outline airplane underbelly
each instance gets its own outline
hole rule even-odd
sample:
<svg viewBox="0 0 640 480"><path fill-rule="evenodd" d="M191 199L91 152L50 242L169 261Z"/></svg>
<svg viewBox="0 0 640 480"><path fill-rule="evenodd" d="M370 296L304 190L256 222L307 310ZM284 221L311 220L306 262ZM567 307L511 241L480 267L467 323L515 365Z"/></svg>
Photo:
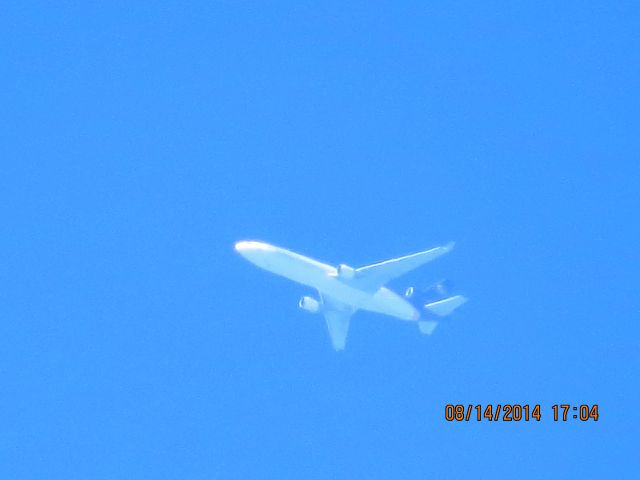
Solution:
<svg viewBox="0 0 640 480"><path fill-rule="evenodd" d="M321 292L357 309L361 309L392 316L398 318L411 321L418 320L420 314L411 304L395 293L388 289L383 287L373 294L349 286L334 278L329 277L330 281L325 282L317 287Z"/></svg>
<svg viewBox="0 0 640 480"><path fill-rule="evenodd" d="M328 271L327 267L316 262L309 261L295 257L289 252L284 253L280 252L275 252L272 254L261 258L259 266L267 270L287 278L293 281L309 286L317 288L317 285L324 283L328 275Z"/></svg>
<svg viewBox="0 0 640 480"><path fill-rule="evenodd" d="M385 287L380 288L373 294L369 292L355 288L335 277L335 269L303 257L287 252L277 250L266 255L262 255L254 262L263 268L302 284L312 287L342 303L351 306L354 310L361 309L388 315L405 320L418 320L419 312L408 302L403 298Z"/></svg>
<svg viewBox="0 0 640 480"><path fill-rule="evenodd" d="M371 296L369 300L360 307L362 308L371 311L388 315L398 318L410 321L418 320L420 316L419 312L408 302L403 298L389 289L382 287L375 294Z"/></svg>

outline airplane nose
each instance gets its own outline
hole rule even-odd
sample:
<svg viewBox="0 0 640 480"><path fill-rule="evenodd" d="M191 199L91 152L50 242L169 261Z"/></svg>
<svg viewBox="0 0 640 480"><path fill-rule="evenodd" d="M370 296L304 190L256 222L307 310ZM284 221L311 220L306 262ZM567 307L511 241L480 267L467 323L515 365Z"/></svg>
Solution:
<svg viewBox="0 0 640 480"><path fill-rule="evenodd" d="M243 257L253 263L256 263L256 256L257 250L253 244L256 242L246 241L237 241L234 246L235 251Z"/></svg>
<svg viewBox="0 0 640 480"><path fill-rule="evenodd" d="M250 242L244 241L239 241L235 243L234 247L237 252L241 253L249 249L249 246Z"/></svg>
<svg viewBox="0 0 640 480"><path fill-rule="evenodd" d="M237 241L234 247L237 252L245 256L248 253L262 251L270 251L274 250L274 247L264 243L256 241Z"/></svg>
<svg viewBox="0 0 640 480"><path fill-rule="evenodd" d="M277 252L277 248L265 243L256 241L239 241L235 243L234 248L240 255L252 263L263 268L267 268L275 252Z"/></svg>

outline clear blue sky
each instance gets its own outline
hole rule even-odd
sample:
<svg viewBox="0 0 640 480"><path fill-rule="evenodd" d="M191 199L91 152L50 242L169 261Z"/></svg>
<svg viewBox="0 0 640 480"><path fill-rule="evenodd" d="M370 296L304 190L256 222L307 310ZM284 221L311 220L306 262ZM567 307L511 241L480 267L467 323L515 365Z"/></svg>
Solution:
<svg viewBox="0 0 640 480"><path fill-rule="evenodd" d="M17 2L4 6L0 21L1 94L0 377L0 477L8 479L487 478L634 478L639 467L639 297L640 9L635 2L225 2ZM314 292L259 270L234 254L234 241L259 238L334 263L360 265L456 240L455 252L392 284L397 290L447 277L472 300L428 338L412 326L361 311L353 318L346 352L333 352L322 319L297 310L298 297ZM543 405L541 423L449 423L444 420L445 403L517 403ZM600 404L600 422L552 422L550 406L559 402Z"/></svg>

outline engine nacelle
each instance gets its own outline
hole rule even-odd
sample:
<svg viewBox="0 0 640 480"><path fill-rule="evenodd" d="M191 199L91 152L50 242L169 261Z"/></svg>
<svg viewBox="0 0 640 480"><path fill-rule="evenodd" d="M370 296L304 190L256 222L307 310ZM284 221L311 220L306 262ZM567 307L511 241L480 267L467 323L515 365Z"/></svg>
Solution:
<svg viewBox="0 0 640 480"><path fill-rule="evenodd" d="M302 309L312 313L316 313L320 310L320 306L321 306L320 302L313 298L308 296L303 296L299 301L299 307Z"/></svg>
<svg viewBox="0 0 640 480"><path fill-rule="evenodd" d="M355 269L349 266L344 264L340 264L338 267L338 277L341 278L349 280L354 278L355 276Z"/></svg>

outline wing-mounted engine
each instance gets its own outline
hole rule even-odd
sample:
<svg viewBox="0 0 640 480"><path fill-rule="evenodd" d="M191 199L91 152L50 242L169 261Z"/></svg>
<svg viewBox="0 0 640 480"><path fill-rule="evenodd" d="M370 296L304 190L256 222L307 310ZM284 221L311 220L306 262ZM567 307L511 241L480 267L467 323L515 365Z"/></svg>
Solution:
<svg viewBox="0 0 640 480"><path fill-rule="evenodd" d="M299 301L298 305L302 309L311 313L316 313L320 311L322 306L322 303L315 299L311 297L307 296L303 296Z"/></svg>
<svg viewBox="0 0 640 480"><path fill-rule="evenodd" d="M356 273L355 269L345 264L340 264L337 269L337 274L339 278L347 280L351 280L351 279L355 278Z"/></svg>

